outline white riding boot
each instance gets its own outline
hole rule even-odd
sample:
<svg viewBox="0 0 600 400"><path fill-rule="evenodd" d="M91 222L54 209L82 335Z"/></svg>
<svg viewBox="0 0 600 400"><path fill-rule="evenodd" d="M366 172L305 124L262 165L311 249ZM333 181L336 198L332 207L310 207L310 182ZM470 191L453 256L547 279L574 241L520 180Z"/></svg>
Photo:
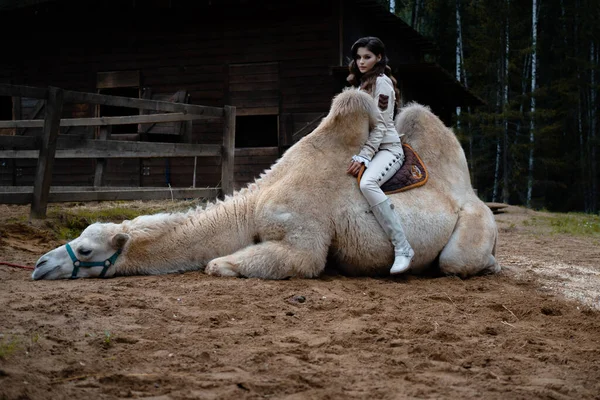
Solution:
<svg viewBox="0 0 600 400"><path fill-rule="evenodd" d="M393 244L395 256L394 262L390 270L390 274L400 274L408 271L411 262L414 255L414 251L407 240L399 216L394 212L394 207L389 198L384 201L370 208L377 220Z"/></svg>

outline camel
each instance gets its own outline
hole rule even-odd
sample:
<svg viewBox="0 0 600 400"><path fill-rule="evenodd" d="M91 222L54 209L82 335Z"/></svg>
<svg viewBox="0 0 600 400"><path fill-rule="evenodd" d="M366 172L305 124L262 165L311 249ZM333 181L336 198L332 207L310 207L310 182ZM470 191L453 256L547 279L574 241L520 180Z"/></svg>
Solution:
<svg viewBox="0 0 600 400"><path fill-rule="evenodd" d="M93 223L71 242L50 251L38 259L32 279L90 278L129 275L150 275L199 270L213 276L273 279L318 277L328 265L333 265L343 274L354 276L386 276L394 257L392 245L370 210L358 187L357 179L345 173L349 161L364 142L375 121L376 104L368 94L349 88L334 97L328 114L314 131L300 140L257 179L232 195L208 205L184 212L146 215L118 223ZM403 139L417 152L428 168L429 180L425 186L389 195L403 223L408 239L416 253L411 266L411 273L419 274L438 266L442 274L456 275L464 278L478 274L499 272L500 268L495 258L497 229L492 212L476 195L472 189L465 155L453 132L427 107L413 103L401 109L396 121L398 131L406 133Z"/></svg>

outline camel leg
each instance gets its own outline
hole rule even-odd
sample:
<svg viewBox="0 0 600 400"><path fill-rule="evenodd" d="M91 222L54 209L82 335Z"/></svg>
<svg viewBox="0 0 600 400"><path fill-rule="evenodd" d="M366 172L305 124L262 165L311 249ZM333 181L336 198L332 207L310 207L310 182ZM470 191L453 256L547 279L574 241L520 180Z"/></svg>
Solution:
<svg viewBox="0 0 600 400"><path fill-rule="evenodd" d="M488 207L481 203L468 203L459 213L459 217L454 231L449 241L440 254L439 263L440 269L444 274L455 275L465 278L469 276L486 273L495 273L500 271L500 267L495 258L495 253L497 237L497 228L493 214Z"/></svg>
<svg viewBox="0 0 600 400"><path fill-rule="evenodd" d="M230 255L211 260L205 270L208 275L238 277L253 277L265 279L283 279L294 276L305 278L317 277L324 269L326 261L327 248L320 249L316 248L302 249L282 241L268 241L249 246Z"/></svg>

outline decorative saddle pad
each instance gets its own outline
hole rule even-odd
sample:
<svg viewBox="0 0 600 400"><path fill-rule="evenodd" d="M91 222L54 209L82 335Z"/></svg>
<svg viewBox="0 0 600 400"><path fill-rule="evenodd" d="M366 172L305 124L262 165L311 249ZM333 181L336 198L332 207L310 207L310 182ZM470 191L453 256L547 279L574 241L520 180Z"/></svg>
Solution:
<svg viewBox="0 0 600 400"><path fill-rule="evenodd" d="M427 170L423 162L415 151L407 144L402 144L405 156L405 160L399 171L380 187L387 194L391 194L400 192L424 185L428 179L428 175ZM363 165L357 177L359 183L366 168L364 165Z"/></svg>

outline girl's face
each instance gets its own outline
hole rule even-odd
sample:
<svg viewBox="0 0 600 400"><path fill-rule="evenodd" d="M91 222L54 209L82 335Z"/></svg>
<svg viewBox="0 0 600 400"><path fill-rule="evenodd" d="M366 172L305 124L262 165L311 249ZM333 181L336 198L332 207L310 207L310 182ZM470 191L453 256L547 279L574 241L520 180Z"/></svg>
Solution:
<svg viewBox="0 0 600 400"><path fill-rule="evenodd" d="M359 47L357 51L356 59L355 61L358 67L359 71L363 74L367 73L369 71L373 68L375 64L381 60L381 55L377 56L365 47Z"/></svg>

